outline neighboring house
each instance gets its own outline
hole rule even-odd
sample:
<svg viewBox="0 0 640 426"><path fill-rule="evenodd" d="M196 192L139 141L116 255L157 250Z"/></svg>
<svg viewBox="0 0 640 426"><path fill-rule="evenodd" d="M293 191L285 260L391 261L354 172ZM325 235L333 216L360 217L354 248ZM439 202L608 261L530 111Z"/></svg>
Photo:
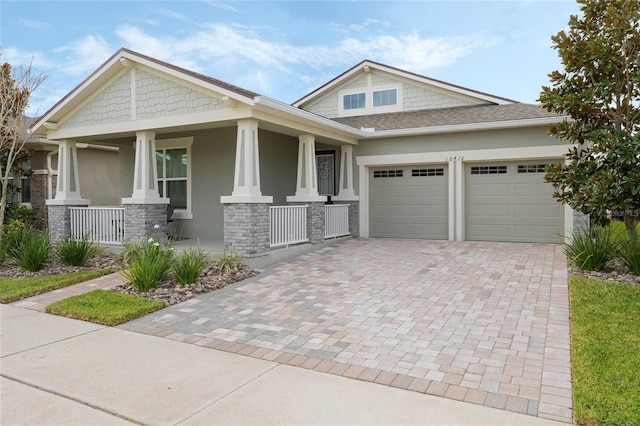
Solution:
<svg viewBox="0 0 640 426"><path fill-rule="evenodd" d="M51 234L60 239L69 233L67 207L96 204L87 191L94 185L76 173L81 162L79 144L86 143L119 148L120 202L123 206L125 239L141 239L153 233L154 224L164 229L168 202L175 208L172 225L183 237L222 241L251 257L269 253L270 206L307 204L308 240L313 243L323 239L325 201L349 205L351 236L498 241L559 242L573 230L573 211L552 198L552 187L543 180L545 164L562 161L569 145L548 135L547 126L563 119L535 105L530 105L460 87L371 61L364 61L298 101L290 105L122 48L34 124L33 130L58 143L62 155L58 178L63 188L47 205L60 225Z"/></svg>
<svg viewBox="0 0 640 426"><path fill-rule="evenodd" d="M23 128L18 134L21 141L26 139L25 147L30 153L29 161L25 164L13 166L32 172L22 177L16 175L12 178L14 191L8 195L7 203L19 203L31 208L37 208L46 225L47 215L46 200L56 197L56 189L58 158L58 148L56 140L50 140L40 134L28 134L27 129L36 122L38 118L25 117ZM120 205L119 190L118 147L103 146L87 144L77 144L78 152L78 168L79 176L86 186L83 191L95 205ZM21 183L16 183L19 178Z"/></svg>

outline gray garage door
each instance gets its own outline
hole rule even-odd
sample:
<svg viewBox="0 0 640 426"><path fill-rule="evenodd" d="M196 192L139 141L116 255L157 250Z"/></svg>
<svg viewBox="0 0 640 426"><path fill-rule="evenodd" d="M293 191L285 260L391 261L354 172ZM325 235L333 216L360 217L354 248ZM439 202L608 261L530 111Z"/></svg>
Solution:
<svg viewBox="0 0 640 426"><path fill-rule="evenodd" d="M552 197L552 186L543 181L545 162L512 162L467 164L465 172L466 223L465 234L466 240L529 242L561 242L564 218L562 205Z"/></svg>
<svg viewBox="0 0 640 426"><path fill-rule="evenodd" d="M448 208L447 165L417 165L413 166L374 168L370 171L370 236L377 237L413 238L428 239L448 239Z"/></svg>

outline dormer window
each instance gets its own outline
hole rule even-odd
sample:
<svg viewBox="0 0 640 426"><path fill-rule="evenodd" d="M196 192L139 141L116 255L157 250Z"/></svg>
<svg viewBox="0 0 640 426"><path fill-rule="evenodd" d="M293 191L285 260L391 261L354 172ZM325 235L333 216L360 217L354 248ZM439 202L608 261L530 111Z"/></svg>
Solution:
<svg viewBox="0 0 640 426"><path fill-rule="evenodd" d="M340 90L338 94L339 98L339 116L352 116L396 112L402 110L402 93L400 84L389 84L385 85L372 86Z"/></svg>
<svg viewBox="0 0 640 426"><path fill-rule="evenodd" d="M366 107L366 93L356 93L354 94L348 94L343 96L343 109L348 110L357 109Z"/></svg>
<svg viewBox="0 0 640 426"><path fill-rule="evenodd" d="M373 107L387 106L392 105L397 105L397 89L389 89L387 90L373 91Z"/></svg>

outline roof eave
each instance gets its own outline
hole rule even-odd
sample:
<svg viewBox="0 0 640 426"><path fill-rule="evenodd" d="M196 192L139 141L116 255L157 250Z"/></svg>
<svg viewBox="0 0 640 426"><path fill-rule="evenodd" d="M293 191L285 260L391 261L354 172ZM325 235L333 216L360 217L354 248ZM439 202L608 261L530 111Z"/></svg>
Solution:
<svg viewBox="0 0 640 426"><path fill-rule="evenodd" d="M358 131L363 139L372 139L405 136L427 135L432 134L455 133L474 131L505 129L531 127L536 127L559 123L565 119L569 119L569 116L562 116L558 117L545 117L541 118L500 121L477 123L470 123L447 125L428 127L371 131Z"/></svg>

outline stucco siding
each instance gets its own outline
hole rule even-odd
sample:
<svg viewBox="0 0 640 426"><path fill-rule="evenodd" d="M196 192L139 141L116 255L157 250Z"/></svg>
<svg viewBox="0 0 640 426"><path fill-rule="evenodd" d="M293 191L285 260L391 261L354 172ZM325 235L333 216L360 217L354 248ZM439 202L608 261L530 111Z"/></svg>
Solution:
<svg viewBox="0 0 640 426"><path fill-rule="evenodd" d="M354 156L382 155L442 152L448 154L468 150L493 149L555 145L561 145L565 143L549 136L546 127L510 129L430 135L415 136L399 138L389 138L360 141L359 145L354 148Z"/></svg>
<svg viewBox="0 0 640 426"><path fill-rule="evenodd" d="M174 135L166 137L195 136L191 149L192 159L192 211L193 219L177 219L171 224L170 229L185 238L195 239L218 240L222 241L224 237L224 209L219 197L232 195L234 174L237 128L228 128L194 132L188 134ZM298 144L296 138L259 130L261 185L262 194L273 196L275 205L286 205L286 196L295 194Z"/></svg>

